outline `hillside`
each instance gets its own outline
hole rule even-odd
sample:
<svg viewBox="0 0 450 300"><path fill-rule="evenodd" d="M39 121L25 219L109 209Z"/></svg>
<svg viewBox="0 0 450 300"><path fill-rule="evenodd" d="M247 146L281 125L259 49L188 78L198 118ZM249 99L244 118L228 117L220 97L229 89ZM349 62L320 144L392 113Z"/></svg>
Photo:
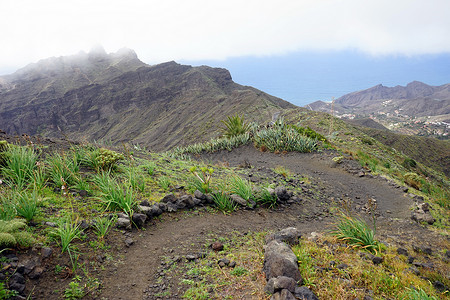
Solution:
<svg viewBox="0 0 450 300"><path fill-rule="evenodd" d="M421 82L415 81L405 86L387 87L380 84L368 89L351 93L343 96L339 98L334 102L334 106L330 103L319 101L312 103L306 106L310 109L318 111L331 112L335 115L342 118L355 119L370 117L389 129L406 134L432 136L443 138L447 138L448 134L448 124L450 124L450 84L446 84L441 86L430 86Z"/></svg>
<svg viewBox="0 0 450 300"><path fill-rule="evenodd" d="M66 137L78 140L108 140L114 143L131 142L147 146L154 150L161 150L196 140L206 140L217 135L217 129L223 117L237 112L244 113L251 119L261 121L270 120L272 113L281 109L294 107L292 104L252 88L234 83L229 72L224 69L205 67L194 67L171 62L150 66L140 61L132 50L124 49L112 54L106 54L101 48L89 53L81 53L72 56L46 59L30 65L10 75L0 77L0 128L10 134L37 134L48 137Z"/></svg>

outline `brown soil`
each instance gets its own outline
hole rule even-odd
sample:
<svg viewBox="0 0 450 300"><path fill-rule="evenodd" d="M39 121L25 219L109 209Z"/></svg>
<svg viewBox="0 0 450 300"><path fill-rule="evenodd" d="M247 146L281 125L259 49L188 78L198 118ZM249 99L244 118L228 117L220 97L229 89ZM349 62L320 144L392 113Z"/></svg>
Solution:
<svg viewBox="0 0 450 300"><path fill-rule="evenodd" d="M134 230L130 232L114 232L107 241L112 247L108 252L113 259L105 259L102 270L98 269L94 275L102 281L103 287L100 294L91 299L181 299L184 290L179 290L179 278L165 278L163 282L172 293L169 297L154 297L155 292L161 287L161 282L156 282L162 259L168 256L181 256L192 253L198 253L205 250L205 244L211 243L210 234L217 236L226 236L233 231L239 232L276 230L290 226L298 227L305 235L314 231L326 231L333 219L329 208L346 204L353 209L357 206L366 203L368 198L376 198L378 206L378 237L383 241L399 244L403 241L434 245L444 238L409 220L411 206L413 202L411 197L382 178L368 175L361 177L348 171L361 169L356 162L348 160L337 166L333 166L331 158L340 155L332 151L312 154L291 153L287 154L262 153L251 146L245 146L231 152L225 151L204 155L198 158L213 164L220 163L235 167L245 166L253 181L266 180L271 177L278 182L284 180L270 169L279 166L283 166L291 171L295 179L307 176L311 183L302 183L296 180L284 183L289 187L298 191L301 202L271 210L261 208L254 210L240 210L232 214L212 213L205 209L167 213L148 224L144 230ZM58 256L47 262L47 272L38 280L33 282L35 286L34 294L36 299L59 299L71 279L62 279L54 274L53 270L58 261ZM131 238L135 243L127 248L124 242L126 238ZM99 253L95 253L89 260L95 260ZM32 285L28 284L27 289L32 289ZM243 295L243 299L252 299Z"/></svg>

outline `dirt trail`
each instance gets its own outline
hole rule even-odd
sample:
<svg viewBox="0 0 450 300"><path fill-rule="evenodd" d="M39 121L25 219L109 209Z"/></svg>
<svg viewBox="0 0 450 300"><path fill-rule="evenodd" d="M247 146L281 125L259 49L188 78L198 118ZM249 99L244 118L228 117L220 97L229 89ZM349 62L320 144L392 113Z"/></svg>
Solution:
<svg viewBox="0 0 450 300"><path fill-rule="evenodd" d="M129 248L122 247L123 259L116 267L109 268L103 279L102 299L158 299L144 291L155 283L155 275L163 257L169 255L185 255L200 250L207 239L208 233L223 234L236 230L241 232L263 230L274 230L293 225L306 234L315 231L324 231L332 221L326 213L330 197L351 199L356 204L366 202L368 197L377 198L381 219L380 225L393 235L409 231L419 232L424 230L408 221L409 209L413 201L399 189L389 185L388 181L378 178L360 177L350 173L339 167L331 167L330 162L335 153L306 154L292 153L282 155L260 152L249 145L230 152L226 151L201 156L206 162L215 163L219 162L235 166L245 163L252 166L251 172L265 177L265 171L276 166L284 166L294 173L308 176L319 189L320 195L318 199L307 197L300 203L273 211L262 209L253 211L241 210L230 215L212 214L205 212L180 212L173 214L165 214L160 221L156 221L144 231L137 231L118 238L123 240L130 236L136 243ZM395 226L399 231L395 233L391 230L393 222L397 222ZM310 215L313 211L312 218L305 220L304 215Z"/></svg>

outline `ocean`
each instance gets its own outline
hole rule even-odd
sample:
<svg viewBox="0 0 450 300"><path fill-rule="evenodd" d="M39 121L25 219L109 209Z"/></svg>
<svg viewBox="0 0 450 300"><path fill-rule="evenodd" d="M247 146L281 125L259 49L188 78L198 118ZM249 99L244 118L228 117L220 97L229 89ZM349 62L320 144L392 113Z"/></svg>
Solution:
<svg viewBox="0 0 450 300"><path fill-rule="evenodd" d="M351 92L363 90L379 84L387 86L405 85L413 81L420 81L430 85L439 85L450 83L450 53L442 54L432 54L416 56L392 55L379 56L375 57L356 51L342 51L308 52L303 51L279 56L247 57L230 58L222 61L185 61L179 62L196 66L203 65L225 68L229 70L235 82L254 87L274 96L284 99L298 106L303 106L318 100L330 101Z"/></svg>

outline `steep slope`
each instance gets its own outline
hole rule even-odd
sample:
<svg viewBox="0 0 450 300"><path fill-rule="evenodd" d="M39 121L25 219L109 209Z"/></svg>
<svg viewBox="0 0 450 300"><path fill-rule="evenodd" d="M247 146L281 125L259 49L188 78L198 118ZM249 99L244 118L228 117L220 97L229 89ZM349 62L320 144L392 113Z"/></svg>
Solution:
<svg viewBox="0 0 450 300"><path fill-rule="evenodd" d="M365 118L363 119L359 119L345 120L349 123L355 125L371 128L382 130L389 130L381 124L369 118Z"/></svg>
<svg viewBox="0 0 450 300"><path fill-rule="evenodd" d="M133 51L125 49L114 54L108 54L100 50L68 57L54 58L44 60L26 67L11 75L0 78L2 85L0 91L0 128L11 134L39 134L52 137L66 136L75 139L97 140L104 139L117 143L129 141L149 146L154 150L166 149L176 145L199 140L205 140L217 134L218 122L227 115L238 112L247 114L248 118L261 121L270 120L272 113L281 109L294 107L294 105L250 87L241 86L233 82L230 73L224 69L205 67L192 67L171 62L150 66L141 62Z"/></svg>

